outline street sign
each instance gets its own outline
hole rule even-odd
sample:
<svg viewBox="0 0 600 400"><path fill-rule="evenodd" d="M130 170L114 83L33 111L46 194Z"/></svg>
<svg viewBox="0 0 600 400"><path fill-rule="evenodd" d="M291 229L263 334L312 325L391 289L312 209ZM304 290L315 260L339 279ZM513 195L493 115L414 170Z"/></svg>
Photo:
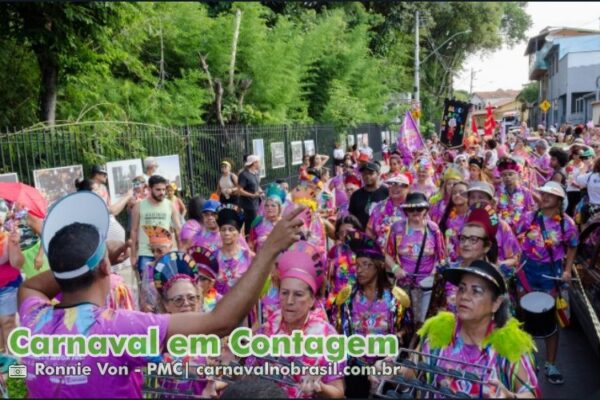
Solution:
<svg viewBox="0 0 600 400"><path fill-rule="evenodd" d="M548 100L544 100L539 106L540 109L545 113L551 108L551 104Z"/></svg>

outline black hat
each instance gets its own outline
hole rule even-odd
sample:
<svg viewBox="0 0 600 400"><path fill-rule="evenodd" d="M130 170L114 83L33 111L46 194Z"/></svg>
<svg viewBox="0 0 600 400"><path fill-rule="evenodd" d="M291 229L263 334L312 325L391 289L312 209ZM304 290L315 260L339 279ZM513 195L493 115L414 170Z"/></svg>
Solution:
<svg viewBox="0 0 600 400"><path fill-rule="evenodd" d="M474 165L478 166L481 169L483 169L484 162L483 158L475 156L469 158L469 165L473 164Z"/></svg>
<svg viewBox="0 0 600 400"><path fill-rule="evenodd" d="M400 207L403 208L429 208L430 206L428 201L426 195L420 192L412 192L407 195L406 200Z"/></svg>
<svg viewBox="0 0 600 400"><path fill-rule="evenodd" d="M106 166L97 164L92 166L91 172L92 176L96 175L97 174L107 174Z"/></svg>
<svg viewBox="0 0 600 400"><path fill-rule="evenodd" d="M475 260L466 267L461 267L447 268L443 273L444 278L451 283L457 286L460 282L461 278L464 273L470 273L478 276L492 283L499 291L501 295L507 292L506 284L502 274L494 265L482 260Z"/></svg>
<svg viewBox="0 0 600 400"><path fill-rule="evenodd" d="M346 236L346 242L350 248L356 255L358 257L364 257L376 260L384 260L385 256L376 242L372 239L367 236L363 233L359 231L353 231Z"/></svg>
<svg viewBox="0 0 600 400"><path fill-rule="evenodd" d="M231 225L235 227L239 231L244 221L244 216L240 209L236 206L232 204L225 204L220 207L217 211L217 223L220 227L224 225Z"/></svg>
<svg viewBox="0 0 600 400"><path fill-rule="evenodd" d="M364 172L362 171L368 170L376 172L380 172L380 166L378 163L374 162L368 161L359 168L359 172Z"/></svg>

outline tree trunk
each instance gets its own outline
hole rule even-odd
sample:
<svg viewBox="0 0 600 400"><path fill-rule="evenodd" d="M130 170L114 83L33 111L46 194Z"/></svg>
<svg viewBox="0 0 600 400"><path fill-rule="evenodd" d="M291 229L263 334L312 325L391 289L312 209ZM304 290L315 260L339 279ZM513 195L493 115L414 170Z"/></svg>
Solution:
<svg viewBox="0 0 600 400"><path fill-rule="evenodd" d="M45 122L51 126L54 125L56 117L56 113L58 82L58 77L59 67L55 55L44 53L37 53L38 64L40 65L41 80L39 100L39 115L40 121Z"/></svg>
<svg viewBox="0 0 600 400"><path fill-rule="evenodd" d="M235 17L234 30L233 35L231 56L229 70L229 82L228 87L229 95L233 97L235 93L234 81L235 67L237 51L241 19L241 10L237 9Z"/></svg>

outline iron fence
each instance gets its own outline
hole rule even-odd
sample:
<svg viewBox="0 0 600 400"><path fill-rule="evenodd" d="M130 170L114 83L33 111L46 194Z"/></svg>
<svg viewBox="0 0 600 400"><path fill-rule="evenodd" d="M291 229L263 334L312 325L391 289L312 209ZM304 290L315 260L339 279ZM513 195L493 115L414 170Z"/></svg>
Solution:
<svg viewBox="0 0 600 400"><path fill-rule="evenodd" d="M126 122L83 122L85 123L58 125L52 128L45 127L20 130L6 130L0 134L0 174L17 173L21 182L34 185L33 170L81 164L87 176L93 164L152 156L179 155L182 189L185 197L197 195L207 196L215 190L220 175L219 166L222 159L231 162L235 173L242 168L243 155L257 152L257 146L262 143L264 162L264 175L261 182L266 184L277 179L286 179L291 186L296 184L299 164L293 160L292 143L297 151L301 146L303 155L309 150L311 140L317 153L331 156L335 141L344 146L354 143L366 136L376 158L381 159L382 139L391 137L388 126L370 123L366 123L352 129L340 130L331 125L283 125L261 126L194 126L172 127ZM333 165L331 159L327 166Z"/></svg>

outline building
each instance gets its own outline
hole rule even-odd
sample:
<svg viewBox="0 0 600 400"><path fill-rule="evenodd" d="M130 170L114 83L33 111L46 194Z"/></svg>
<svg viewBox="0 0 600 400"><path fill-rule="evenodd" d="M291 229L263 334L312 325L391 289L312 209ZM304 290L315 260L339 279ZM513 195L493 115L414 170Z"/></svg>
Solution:
<svg viewBox="0 0 600 400"><path fill-rule="evenodd" d="M529 79L539 82L538 102L534 104L531 117L532 126L540 123L558 125L565 123L579 124L592 120L592 103L598 100L598 90L600 90L600 31L565 27L557 28L547 27L528 41L525 55L529 56ZM545 100L549 101L551 107L545 115L538 107ZM599 120L594 123L599 124Z"/></svg>
<svg viewBox="0 0 600 400"><path fill-rule="evenodd" d="M514 100L518 96L519 92L518 90L507 90L497 89L499 90L488 92L474 92L471 96L470 103L474 105L475 110L483 110L490 104L495 107L506 103Z"/></svg>
<svg viewBox="0 0 600 400"><path fill-rule="evenodd" d="M493 111L494 119L500 124L504 116L508 114L514 114L520 122L522 119L521 111L522 107L522 103L516 98L521 91L515 90L505 90L499 89L492 92L474 92L471 97L470 102L474 105L473 116L479 129L483 130L487 113L486 107L490 105L494 108Z"/></svg>

